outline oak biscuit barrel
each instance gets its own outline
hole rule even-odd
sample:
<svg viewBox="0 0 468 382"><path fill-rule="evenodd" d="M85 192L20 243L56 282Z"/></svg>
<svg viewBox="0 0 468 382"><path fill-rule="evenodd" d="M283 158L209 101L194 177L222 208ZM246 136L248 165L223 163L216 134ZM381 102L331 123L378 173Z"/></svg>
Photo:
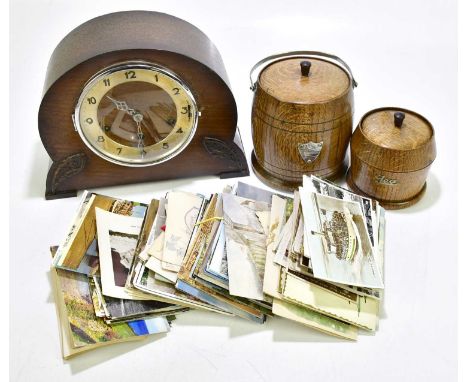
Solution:
<svg viewBox="0 0 468 382"><path fill-rule="evenodd" d="M300 51L268 57L255 65L250 75L261 66L266 65L261 71L256 82L251 88L255 91L252 109L252 132L254 149L252 155L252 166L257 176L268 185L274 188L291 191L302 185L302 174L310 174L329 179L339 175L345 167L344 162L347 148L352 131L353 103L353 88L357 85L348 66L338 57L319 52Z"/></svg>
<svg viewBox="0 0 468 382"><path fill-rule="evenodd" d="M364 115L358 125L351 139L351 165L347 175L348 185L355 191L378 200L386 209L397 209L407 207L417 202L422 196L426 187L426 180L430 167L436 156L436 148L433 127L427 119L415 112L397 107L386 107L373 110Z"/></svg>

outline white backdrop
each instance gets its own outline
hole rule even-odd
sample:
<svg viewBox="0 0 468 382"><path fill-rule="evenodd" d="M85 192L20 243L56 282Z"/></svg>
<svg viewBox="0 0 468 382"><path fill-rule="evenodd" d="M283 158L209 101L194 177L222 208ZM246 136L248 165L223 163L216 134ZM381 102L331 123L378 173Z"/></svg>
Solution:
<svg viewBox="0 0 468 382"><path fill-rule="evenodd" d="M182 1L97 1L19 0L11 5L10 142L10 219L11 379L15 381L64 381L72 378L77 381L112 379L117 381L142 379L178 381L183 380L269 381L273 380L364 381L452 381L456 374L456 198L456 145L457 35L456 2L452 0L340 1ZM384 106L399 106L415 110L428 118L435 126L438 155L428 179L428 191L420 203L408 209L387 213L386 274L386 296L379 329L375 335L361 335L356 343L343 342L318 333L292 322L274 318L263 325L203 312L192 312L180 316L167 336L135 344L120 344L97 350L65 362L61 359L56 318L48 275L50 260L48 246L61 242L79 199L45 201L43 196L49 160L37 133L37 114L48 60L57 43L72 29L88 19L109 12L130 9L157 10L175 15L196 25L210 37L222 54L238 106L239 123L247 155L251 152L250 113L252 95L249 89L248 73L253 64L267 55L293 50L320 50L341 56L351 67L359 84L355 92L355 123L369 109ZM221 189L222 185L234 181L205 178L144 184L96 190L110 195L145 201L172 188L204 192ZM255 175L242 180L260 185Z"/></svg>

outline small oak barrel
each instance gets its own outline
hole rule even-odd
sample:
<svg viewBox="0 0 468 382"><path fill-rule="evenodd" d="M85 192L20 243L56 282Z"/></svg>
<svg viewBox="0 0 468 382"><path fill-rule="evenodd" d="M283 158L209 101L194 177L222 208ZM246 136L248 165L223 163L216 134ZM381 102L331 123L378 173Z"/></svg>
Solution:
<svg viewBox="0 0 468 382"><path fill-rule="evenodd" d="M347 183L354 191L378 200L386 209L398 209L407 207L417 202L422 196L426 187L426 180L430 167L436 156L436 148L433 127L427 119L415 112L401 108L391 107L386 107L373 110L364 115L358 125L351 139L351 165L347 175Z"/></svg>
<svg viewBox="0 0 468 382"><path fill-rule="evenodd" d="M252 132L254 149L252 153L252 167L257 176L265 183L274 188L290 191L301 185L303 174L313 174L317 176L330 179L344 172L346 151L352 131L353 103L353 88L357 85L348 66L338 57L320 52L298 51L268 57L256 64L251 71L251 88L254 92L252 111ZM259 72L258 78L254 83L252 79L253 72Z"/></svg>

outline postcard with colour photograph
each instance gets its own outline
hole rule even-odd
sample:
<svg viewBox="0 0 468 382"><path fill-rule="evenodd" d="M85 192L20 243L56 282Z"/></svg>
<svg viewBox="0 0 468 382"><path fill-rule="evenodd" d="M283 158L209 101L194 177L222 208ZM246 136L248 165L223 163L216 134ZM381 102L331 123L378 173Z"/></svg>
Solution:
<svg viewBox="0 0 468 382"><path fill-rule="evenodd" d="M65 309L65 316L68 323L72 341L72 347L78 347L101 343L112 342L135 337L135 334L129 326L125 323L114 325L108 325L102 318L96 317L93 304L87 276L74 272L58 269L51 269L55 274L58 291L58 295Z"/></svg>
<svg viewBox="0 0 468 382"><path fill-rule="evenodd" d="M70 229L65 240L59 248L53 262L56 267L90 275L94 274L98 268L97 264L96 241L96 224L95 207L118 214L143 218L147 208L146 204L117 199L85 191L79 207Z"/></svg>

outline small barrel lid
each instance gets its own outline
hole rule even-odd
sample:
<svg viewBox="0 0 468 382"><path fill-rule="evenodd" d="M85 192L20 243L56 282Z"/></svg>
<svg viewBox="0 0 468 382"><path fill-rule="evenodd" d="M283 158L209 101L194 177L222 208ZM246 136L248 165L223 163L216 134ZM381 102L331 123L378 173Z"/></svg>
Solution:
<svg viewBox="0 0 468 382"><path fill-rule="evenodd" d="M389 107L371 111L364 116L361 122L361 130L368 140L377 145L385 148L397 150L414 150L427 144L432 138L434 133L432 125L427 119L416 113L405 109Z"/></svg>
<svg viewBox="0 0 468 382"><path fill-rule="evenodd" d="M376 168L392 172L409 172L416 171L428 167L436 158L436 147L433 127L427 119L415 112L405 109L394 107L385 107L378 109L372 110L363 116L351 139L351 156L356 155L364 162Z"/></svg>
<svg viewBox="0 0 468 382"><path fill-rule="evenodd" d="M302 104L311 104L327 102L336 98L346 93L351 85L351 79L348 73L338 65L328 61L310 57L294 57L274 62L263 69L259 77L259 84L261 88L273 97L283 102Z"/></svg>

